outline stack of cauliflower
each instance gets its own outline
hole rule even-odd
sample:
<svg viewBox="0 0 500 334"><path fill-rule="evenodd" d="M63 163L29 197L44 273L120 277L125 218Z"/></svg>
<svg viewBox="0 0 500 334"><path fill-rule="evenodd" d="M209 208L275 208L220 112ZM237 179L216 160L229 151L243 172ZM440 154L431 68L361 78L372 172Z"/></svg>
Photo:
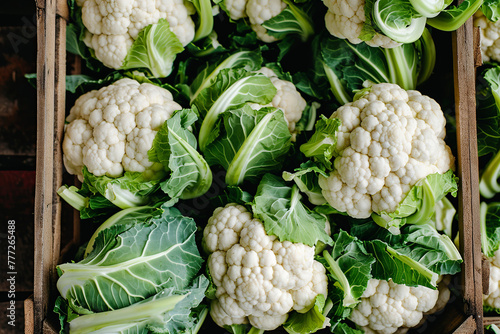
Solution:
<svg viewBox="0 0 500 334"><path fill-rule="evenodd" d="M318 294L326 295L328 282L325 269L322 264L314 260L315 248L299 243L281 242L274 237L266 234L263 224L241 205L227 204L226 206L217 208L208 222L203 234L203 246L209 254L208 264L213 281L217 288L216 297L211 305L211 316L219 326L249 323L254 327L265 330L273 330L285 322L290 311L306 312L313 305Z"/></svg>

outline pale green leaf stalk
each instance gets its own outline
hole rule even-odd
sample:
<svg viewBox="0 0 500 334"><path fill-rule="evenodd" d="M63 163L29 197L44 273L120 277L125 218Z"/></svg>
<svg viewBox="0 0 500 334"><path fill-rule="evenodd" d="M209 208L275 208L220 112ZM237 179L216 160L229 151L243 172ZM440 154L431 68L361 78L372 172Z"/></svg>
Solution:
<svg viewBox="0 0 500 334"><path fill-rule="evenodd" d="M255 154L255 146L259 144L260 140L259 140L268 130L268 125L277 112L273 112L266 115L257 125L252 131L234 157L227 170L226 177L226 183L229 185L238 185L242 183L245 177L245 174L247 170L251 155Z"/></svg>
<svg viewBox="0 0 500 334"><path fill-rule="evenodd" d="M389 246L387 246L386 249L388 253L392 256L396 258L403 263L417 270L421 275L427 279L432 286L436 287L439 276L438 274L430 270L423 265L409 257L399 254L396 250Z"/></svg>
<svg viewBox="0 0 500 334"><path fill-rule="evenodd" d="M336 283L336 286L342 289L344 293L343 304L344 307L352 307L360 301L355 299L354 298L351 293L350 283L342 270L337 263L329 253L326 249L323 253L323 255L332 270L330 272L339 283L338 286Z"/></svg>
<svg viewBox="0 0 500 334"><path fill-rule="evenodd" d="M232 107L250 100L252 96L256 96L264 92L267 94L274 96L276 93L276 89L272 84L269 78L259 74L245 77L237 81L221 94L207 112L199 131L199 142L200 150L204 151L209 142L210 134L216 123L220 114Z"/></svg>
<svg viewBox="0 0 500 334"><path fill-rule="evenodd" d="M489 199L493 198L496 194L500 192L500 185L499 181L500 177L500 149L496 154L488 163L486 167L481 176L479 187L481 195L486 198Z"/></svg>
<svg viewBox="0 0 500 334"><path fill-rule="evenodd" d="M72 334L83 334L98 331L104 327L114 326L112 325L122 326L125 318L129 322L139 322L144 320L172 310L179 302L185 298L185 295L173 295L166 298L161 298L148 303L140 303L132 305L126 308L110 311L90 314L76 318L70 322L70 330Z"/></svg>
<svg viewBox="0 0 500 334"><path fill-rule="evenodd" d="M192 86L197 86L191 96L190 101L192 103L196 99L200 92L211 85L222 69L243 67L249 70L257 70L262 62L262 57L259 51L239 51L227 57L208 74L204 73L210 70L206 67L194 80Z"/></svg>
<svg viewBox="0 0 500 334"><path fill-rule="evenodd" d="M214 21L213 17L211 0L191 0L195 7L199 17L195 34L193 41L195 42L199 40L208 36L212 32L213 28Z"/></svg>
<svg viewBox="0 0 500 334"><path fill-rule="evenodd" d="M75 209L79 211L89 206L89 199L79 194L78 193L78 188L74 186L69 186L63 185L57 190L57 194Z"/></svg>

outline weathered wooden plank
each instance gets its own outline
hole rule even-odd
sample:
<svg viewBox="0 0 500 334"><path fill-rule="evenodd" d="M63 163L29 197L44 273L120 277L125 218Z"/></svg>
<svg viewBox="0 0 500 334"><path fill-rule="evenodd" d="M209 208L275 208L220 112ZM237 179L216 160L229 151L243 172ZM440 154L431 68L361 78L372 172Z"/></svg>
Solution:
<svg viewBox="0 0 500 334"><path fill-rule="evenodd" d="M62 183L62 177L63 169L61 147L64 125L65 103L65 82L66 58L65 43L66 21L56 14L59 7L67 7L66 3L58 0L48 0L43 2L43 6L37 3L38 44L37 61L37 142L35 211L35 271L33 305L33 323L31 329L35 334L44 331L44 321L51 306L51 299L54 295L54 285L57 275L54 267L58 263L60 251L60 229L61 203L56 191Z"/></svg>
<svg viewBox="0 0 500 334"><path fill-rule="evenodd" d="M69 8L68 8L66 0L56 0L56 14L61 17L64 18L67 22L69 19ZM47 7L47 2L51 1L53 0L36 0L36 7L39 9L46 9Z"/></svg>
<svg viewBox="0 0 500 334"><path fill-rule="evenodd" d="M34 334L34 322L33 324L34 318L34 310L33 299L33 295L32 295L24 301L24 307L25 327L25 334Z"/></svg>
<svg viewBox="0 0 500 334"><path fill-rule="evenodd" d="M461 326L454 331L454 334L470 334L479 333L479 331L476 331L478 327L473 315L471 315L463 322Z"/></svg>
<svg viewBox="0 0 500 334"><path fill-rule="evenodd" d="M482 267L480 243L479 200L479 182L475 109L475 56L473 50L476 48L472 20L470 19L453 34L454 77L455 95L455 106L457 130L458 163L459 187L458 210L460 229L460 248L464 261L462 273L463 296L468 306L466 312L474 316L478 334L483 334L482 295L482 284L474 284L482 281L481 271Z"/></svg>
<svg viewBox="0 0 500 334"><path fill-rule="evenodd" d="M484 255L482 258L482 284L483 294L489 294L489 285L490 267L490 263Z"/></svg>
<svg viewBox="0 0 500 334"><path fill-rule="evenodd" d="M498 326L500 326L500 318L498 315L497 317L489 316L484 318L484 326L488 326L489 325L494 324Z"/></svg>
<svg viewBox="0 0 500 334"><path fill-rule="evenodd" d="M38 38L37 63L37 138L35 202L34 214L35 232L34 241L36 246L35 250L34 295L33 299L34 313L34 333L42 333L43 321L46 316L50 297L50 278L53 261L53 210L52 206L53 200L53 179L54 163L53 159L54 143L54 115L55 104L53 91L55 86L55 70L56 54L55 50L56 30L56 0L46 0L44 9L37 9Z"/></svg>

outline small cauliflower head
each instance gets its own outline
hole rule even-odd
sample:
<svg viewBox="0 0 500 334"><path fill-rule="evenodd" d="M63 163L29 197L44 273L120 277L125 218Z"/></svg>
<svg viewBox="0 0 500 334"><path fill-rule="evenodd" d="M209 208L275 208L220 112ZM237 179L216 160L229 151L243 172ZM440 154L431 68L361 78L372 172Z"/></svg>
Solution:
<svg viewBox="0 0 500 334"><path fill-rule="evenodd" d="M195 31L195 24L191 17L195 12L194 6L186 0L80 0L76 4L82 8L82 20L86 30L84 41L87 46L94 50L96 58L102 62L105 66L116 69L121 67L130 48L142 29L149 25L157 23L161 19L167 19L171 30L177 37L184 47L194 39Z"/></svg>
<svg viewBox="0 0 500 334"><path fill-rule="evenodd" d="M267 235L260 220L254 218L242 205L228 204L226 206L217 208L209 219L203 233L202 247L209 253L208 266L213 281L217 288L216 299L212 302L211 315L214 321L220 326L248 323L255 327L264 330L273 330L285 322L290 311L304 312L314 305L315 299L318 294L326 295L328 282L324 266L314 260L314 248L300 243L281 242L274 236Z"/></svg>
<svg viewBox="0 0 500 334"><path fill-rule="evenodd" d="M491 61L495 61L500 62L500 20L496 22L490 21L479 9L474 15L474 25L480 28L480 43L482 60L485 62Z"/></svg>
<svg viewBox="0 0 500 334"><path fill-rule="evenodd" d="M417 326L423 318L424 314L432 310L438 302L440 298L440 291L421 286L415 287L411 287L401 284L396 284L392 280L388 281L374 279L370 279L367 288L363 294L360 302L352 312L348 318L367 333L381 334L404 333L408 329Z"/></svg>
<svg viewBox="0 0 500 334"><path fill-rule="evenodd" d="M283 111L285 120L287 122L288 128L293 137L292 138L294 141L297 134L296 127L296 123L301 119L303 111L306 107L307 103L295 86L292 82L285 80L279 79L274 71L266 67L263 67L255 72L261 73L270 79L277 91L271 102L267 105L261 105L254 103L250 103L250 106L254 109L259 109L262 107L268 106L277 108Z"/></svg>
<svg viewBox="0 0 500 334"><path fill-rule="evenodd" d="M147 153L152 146L153 140L157 132L163 124L174 112L183 108L174 101L171 93L166 89L147 83L141 83L128 78L123 78L108 86L88 92L77 99L66 120L65 131L62 147L63 151L63 159L66 170L83 181L83 169L84 165L94 175L99 176L120 177L124 171L147 173L144 175L152 177L156 173L164 170L163 164L150 162Z"/></svg>
<svg viewBox="0 0 500 334"><path fill-rule="evenodd" d="M365 0L324 0L323 3L328 9L325 16L325 25L330 34L341 39L346 39L353 44L358 44L364 41L359 38L365 21L365 12L364 8L365 4ZM366 44L373 47L393 48L401 45L401 44L384 35L378 33L369 41L365 41Z"/></svg>
<svg viewBox="0 0 500 334"><path fill-rule="evenodd" d="M488 258L490 265L489 286L488 295L483 295L483 302L484 306L490 307L496 309L500 309L500 249L495 252L493 258Z"/></svg>
<svg viewBox="0 0 500 334"><path fill-rule="evenodd" d="M454 167L454 158L450 149L444 141L446 121L438 102L416 91L406 91L395 84L382 83L374 85L358 99L341 107L330 116L341 120L341 125L337 137L336 156L334 163L335 170L327 177L319 176L319 183L324 197L332 207L355 218L367 218L373 213L394 212L414 184L432 173L444 173Z"/></svg>
<svg viewBox="0 0 500 334"><path fill-rule="evenodd" d="M245 18L249 19L252 30L254 30L257 36L257 38L264 42L269 43L276 42L278 39L268 34L266 29L261 25L266 21L280 14L287 6L285 2L281 0L224 0L223 5L229 17L233 20L237 20Z"/></svg>

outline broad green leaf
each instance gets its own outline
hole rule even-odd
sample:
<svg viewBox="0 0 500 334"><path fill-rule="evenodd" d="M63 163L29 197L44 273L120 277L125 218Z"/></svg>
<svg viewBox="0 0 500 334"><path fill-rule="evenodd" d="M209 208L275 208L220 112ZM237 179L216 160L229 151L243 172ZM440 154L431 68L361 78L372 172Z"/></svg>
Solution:
<svg viewBox="0 0 500 334"><path fill-rule="evenodd" d="M167 19L160 19L157 23L152 24L141 30L137 38L132 45L122 65L121 69L145 68L149 70L154 77L158 78L167 77L171 73L174 61L177 55L184 50L182 44L174 33L170 29Z"/></svg>
<svg viewBox="0 0 500 334"><path fill-rule="evenodd" d="M315 206L322 205L326 203L326 199L322 196L322 190L318 182L318 175L322 175L326 176L328 175L325 170L312 161L310 161L301 164L300 167L295 169L294 173L284 171L282 176L285 181L294 181L300 190L302 192L308 196L309 202Z"/></svg>
<svg viewBox="0 0 500 334"><path fill-rule="evenodd" d="M310 210L301 201L301 196L296 185L291 187L287 186L283 180L277 176L270 174L265 174L257 189L252 206L253 215L262 221L267 234L277 236L280 241L290 241L296 243L303 243L310 246L314 246L319 242L331 245L332 241L331 237L325 231L326 224L329 224L327 217Z"/></svg>
<svg viewBox="0 0 500 334"><path fill-rule="evenodd" d="M248 102L256 103L264 105L270 102L276 93L276 89L269 79L263 75L248 72L243 69L222 69L218 75L213 85L203 90L193 102L197 109L204 118L199 133L199 143L201 151L204 152L207 146L216 138L219 116L224 112Z"/></svg>
<svg viewBox="0 0 500 334"><path fill-rule="evenodd" d="M439 13L439 15L433 18L427 19L427 24L439 30L446 31L454 31L464 24L481 6L483 4L483 0L465 0L457 6L449 7Z"/></svg>
<svg viewBox="0 0 500 334"><path fill-rule="evenodd" d="M404 284L408 286L425 286L436 290L438 274L432 271L422 264L379 240L374 240L364 242L367 251L373 255L376 259L372 271L373 278L381 280L391 280L398 284Z"/></svg>
<svg viewBox="0 0 500 334"><path fill-rule="evenodd" d="M238 51L226 57L220 62L204 67L195 78L190 85L191 95L191 103L197 98L201 91L213 84L217 76L221 70L229 68L243 68L247 71L254 71L260 69L261 65L263 61L261 53L258 51Z"/></svg>
<svg viewBox="0 0 500 334"><path fill-rule="evenodd" d="M203 298L209 281L203 276L198 276L191 286L181 288L169 287L149 298L124 308L81 316L70 321L69 325L71 333L80 334L92 332L103 334L107 333L136 334L149 332L160 333L193 333L206 316L206 308L197 308Z"/></svg>
<svg viewBox="0 0 500 334"><path fill-rule="evenodd" d="M293 334L314 333L324 328L328 325L328 318L322 313L325 305L325 296L321 295L317 295L313 307L306 312L302 313L296 312L292 312L289 316L286 321L283 325L283 327L288 333Z"/></svg>
<svg viewBox="0 0 500 334"><path fill-rule="evenodd" d="M300 150L307 158L312 158L321 166L328 170L332 170L332 160L336 153L337 137L337 132L342 122L336 118L331 119L327 118L323 115L320 115L320 119L316 123L314 133L308 141L300 146Z"/></svg>
<svg viewBox="0 0 500 334"><path fill-rule="evenodd" d="M484 15L491 21L494 22L498 21L499 18L500 20L500 2L496 0L484 0L482 5L481 6L481 10Z"/></svg>
<svg viewBox="0 0 500 334"><path fill-rule="evenodd" d="M394 212L385 212L373 213L372 217L376 223L386 228L395 227L399 227L408 224L427 224L432 218L435 211L435 206L445 195L450 194L455 197L457 195L458 187L457 183L458 179L451 169L444 174L434 173L419 181L413 186Z"/></svg>
<svg viewBox="0 0 500 334"><path fill-rule="evenodd" d="M122 308L148 298L166 288L172 287L182 289L188 286L201 267L202 259L199 254L195 240L196 224L191 218L182 217L176 209L163 208L162 216L152 216L148 219L142 218L130 224L116 223L98 233L92 250L85 259L77 263L67 263L57 266L62 273L57 283L57 287L61 295L68 300L71 307L79 313L100 312Z"/></svg>
<svg viewBox="0 0 500 334"><path fill-rule="evenodd" d="M267 29L268 34L278 39L282 39L289 35L294 34L299 35L302 41L306 41L310 36L314 34L314 31L312 19L307 12L289 0L285 0L287 7L277 15L270 19L262 23L262 26Z"/></svg>
<svg viewBox="0 0 500 334"><path fill-rule="evenodd" d="M278 171L291 145L291 136L282 111L274 108L263 108L259 110L253 110L249 105L244 105L240 108L228 111L222 114L223 121L221 133L217 139L205 149L205 158L210 165L221 165L226 171L226 184L231 185L239 185L245 180L256 183L260 176L268 172Z"/></svg>
<svg viewBox="0 0 500 334"><path fill-rule="evenodd" d="M181 109L165 122L158 132L154 140L152 149L148 153L152 161L159 161L171 172L168 178L161 183L162 190L172 198L188 199L198 197L206 193L212 183L212 173L209 166L203 157L196 149L197 144L195 135L190 131L190 127L196 122L197 117L193 110L189 109Z"/></svg>

